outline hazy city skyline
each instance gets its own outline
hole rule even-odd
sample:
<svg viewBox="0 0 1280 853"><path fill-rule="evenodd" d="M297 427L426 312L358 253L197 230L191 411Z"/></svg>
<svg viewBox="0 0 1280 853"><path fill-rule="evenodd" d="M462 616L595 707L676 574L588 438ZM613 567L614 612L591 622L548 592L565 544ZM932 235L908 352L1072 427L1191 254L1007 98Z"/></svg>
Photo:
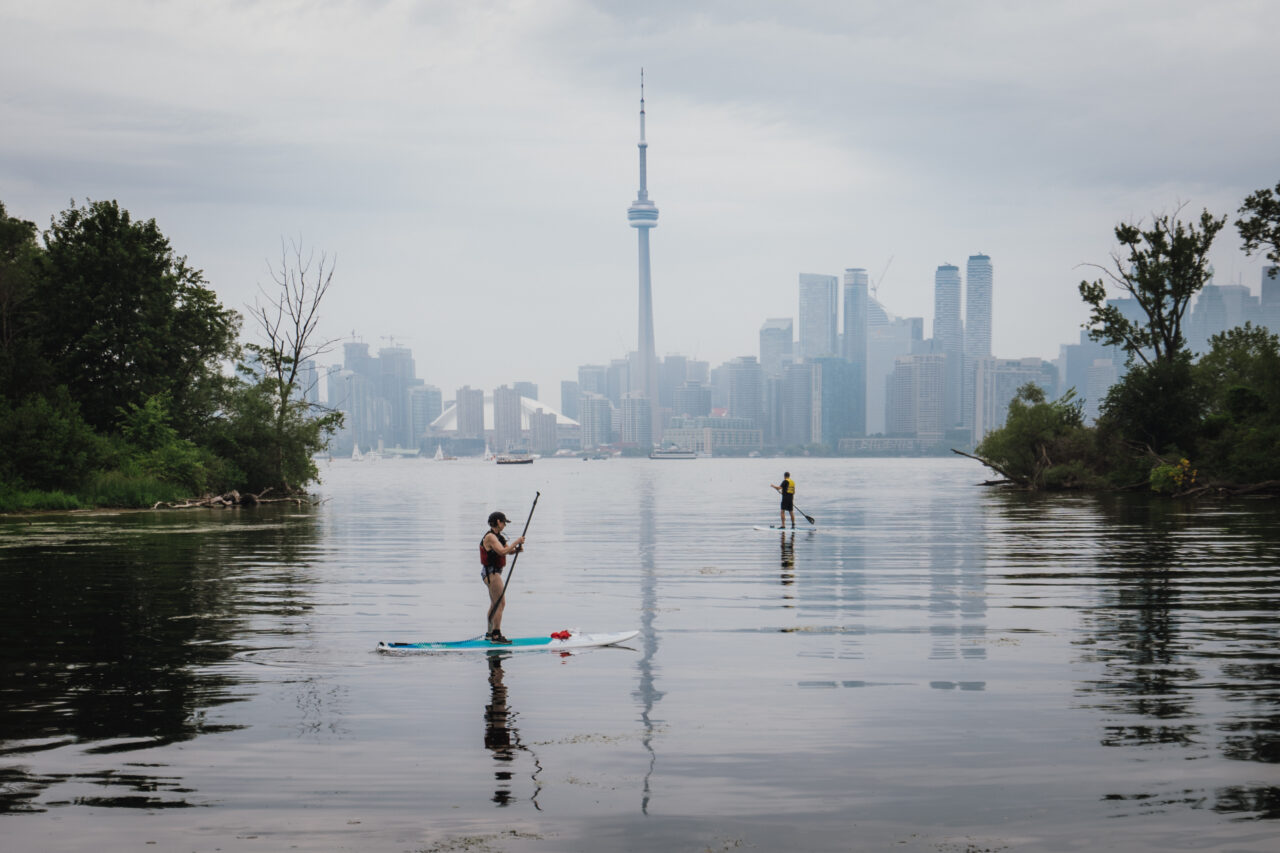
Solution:
<svg viewBox="0 0 1280 853"><path fill-rule="evenodd" d="M636 81L646 68L651 193L662 200L664 226L651 254L656 349L718 364L758 352L758 331L766 318L799 318L796 276L865 268L889 310L932 324L935 269L985 252L998 267L990 346L996 356L1054 358L1088 315L1074 288L1114 250L1113 225L1177 207L1232 215L1247 193L1275 183L1280 117L1267 108L1276 79L1271 33L1280 30L1280 6L1255 2L1130 4L1048 3L1024 10L996 1L856 7L836 3L615 4L569 0L559 4L333 2L315 6L214 2L192 6L54 0L0 10L0 66L11 88L0 102L0 120L19 131L0 138L0 197L10 213L44 226L73 200L116 199L137 218L153 219L230 308L251 304L284 237L338 258L322 332L331 339L359 337L376 350L391 340L413 349L418 374L445 391L533 380L546 397L582 363L607 363L635 349L635 247L624 204L635 192ZM1262 258L1245 258L1229 226L1211 254L1220 283L1258 287Z"/></svg>

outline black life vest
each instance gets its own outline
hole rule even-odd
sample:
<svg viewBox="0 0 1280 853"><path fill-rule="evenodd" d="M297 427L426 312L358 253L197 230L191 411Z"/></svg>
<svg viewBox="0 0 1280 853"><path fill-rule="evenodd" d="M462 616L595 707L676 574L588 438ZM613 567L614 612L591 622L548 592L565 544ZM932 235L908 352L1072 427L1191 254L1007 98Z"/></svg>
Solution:
<svg viewBox="0 0 1280 853"><path fill-rule="evenodd" d="M505 546L508 543L503 535L492 530L488 530L482 539L479 546L481 563L483 567L501 570L505 567L507 555L488 550L485 546L485 541L489 533L493 533L498 539L501 544Z"/></svg>

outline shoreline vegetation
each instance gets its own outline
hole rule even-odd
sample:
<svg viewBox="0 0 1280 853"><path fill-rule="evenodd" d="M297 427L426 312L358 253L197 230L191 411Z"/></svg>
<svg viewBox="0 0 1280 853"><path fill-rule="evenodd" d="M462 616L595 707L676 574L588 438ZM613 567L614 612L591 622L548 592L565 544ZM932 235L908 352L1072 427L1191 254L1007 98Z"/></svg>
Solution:
<svg viewBox="0 0 1280 853"><path fill-rule="evenodd" d="M1119 245L1108 266L1093 265L1105 277L1079 283L1079 294L1092 311L1085 326L1091 339L1121 349L1127 356L1126 373L1108 390L1095 423L1087 426L1073 388L1052 402L1036 384L1023 385L1011 401L1005 426L985 436L972 454L954 451L979 461L1005 479L991 483L1029 490L1146 490L1172 496L1280 494L1280 338L1269 329L1246 324L1211 337L1207 353L1191 353L1181 327L1192 300L1213 277L1207 253L1228 219L1203 212L1195 221L1182 221L1180 208L1172 214L1155 214L1147 224L1120 223L1114 230ZM1261 252L1271 263L1266 275L1275 280L1280 272L1280 185L1260 190L1245 198L1236 223L1246 255ZM1123 312L1116 300L1107 300L1108 286L1123 293L1139 311Z"/></svg>
<svg viewBox="0 0 1280 853"><path fill-rule="evenodd" d="M341 415L306 402L298 368L329 345L312 340L319 307L333 275L329 262L283 244L279 268L271 267L274 290L263 289L250 314L261 342L240 343L244 316L221 306L200 272L175 253L153 220L136 221L113 201L74 205L57 216L43 234L30 222L10 217L0 202L0 469L0 512L235 505L271 500L306 500L306 488L319 474L312 457L342 423Z"/></svg>
<svg viewBox="0 0 1280 853"><path fill-rule="evenodd" d="M330 258L282 241L279 265L269 265L272 285L248 311L258 342L240 342L245 316L221 306L200 271L174 252L154 220L136 221L114 201L73 203L39 233L34 223L10 217L0 205L0 513L110 508L238 507L269 501L310 501L306 487L319 478L315 458L342 423L342 414L308 402L300 367L336 343L314 340L320 309L335 272ZM1097 421L1087 426L1074 388L1052 402L1036 384L1024 385L1009 404L1006 425L984 437L973 452L951 451L979 461L1004 479L987 483L1040 491L1145 489L1172 496L1280 494L1280 337L1250 323L1212 337L1208 353L1190 353L1181 329L1186 310L1212 276L1207 253L1228 219L1205 212L1185 223L1181 208L1143 222L1116 225L1117 247L1099 279L1079 283L1080 298L1090 307L1089 337L1127 353L1127 370L1102 401ZM1262 253L1280 271L1280 187L1248 195L1235 222L1246 254ZM1119 292L1138 306L1142 315L1124 314L1107 292ZM785 449L822 455L817 447Z"/></svg>

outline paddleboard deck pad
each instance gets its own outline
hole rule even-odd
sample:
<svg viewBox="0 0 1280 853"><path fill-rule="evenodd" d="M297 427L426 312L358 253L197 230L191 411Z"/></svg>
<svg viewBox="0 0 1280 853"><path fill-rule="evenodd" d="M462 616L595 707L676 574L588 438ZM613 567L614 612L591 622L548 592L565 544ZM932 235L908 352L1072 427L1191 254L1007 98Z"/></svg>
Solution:
<svg viewBox="0 0 1280 853"><path fill-rule="evenodd" d="M614 645L625 642L637 636L639 631L607 633L586 633L575 631L559 631L547 636L512 638L510 644L497 644L480 637L460 641L444 642L378 642L377 651L387 653L491 652L510 651L558 651Z"/></svg>

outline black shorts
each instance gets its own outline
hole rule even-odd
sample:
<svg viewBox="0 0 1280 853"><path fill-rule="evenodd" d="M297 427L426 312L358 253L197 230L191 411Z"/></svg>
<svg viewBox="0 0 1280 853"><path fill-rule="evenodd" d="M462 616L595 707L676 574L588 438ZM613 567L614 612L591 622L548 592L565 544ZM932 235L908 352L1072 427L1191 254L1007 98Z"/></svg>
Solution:
<svg viewBox="0 0 1280 853"><path fill-rule="evenodd" d="M783 494L781 501L781 507L782 511L793 511L793 496L788 494Z"/></svg>

